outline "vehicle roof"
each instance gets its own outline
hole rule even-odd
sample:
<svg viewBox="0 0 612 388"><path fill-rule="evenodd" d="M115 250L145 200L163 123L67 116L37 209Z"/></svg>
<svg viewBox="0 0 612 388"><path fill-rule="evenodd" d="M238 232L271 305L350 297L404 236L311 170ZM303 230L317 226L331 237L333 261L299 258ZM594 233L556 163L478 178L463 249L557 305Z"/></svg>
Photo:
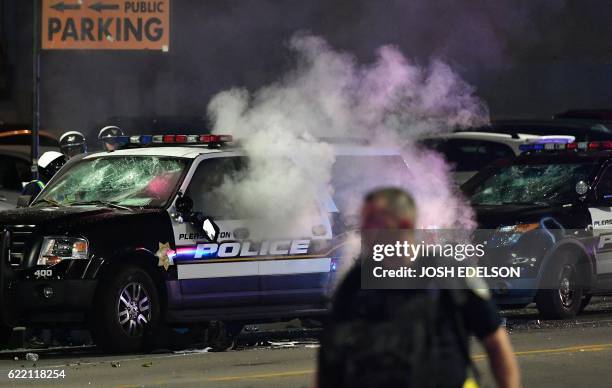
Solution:
<svg viewBox="0 0 612 388"><path fill-rule="evenodd" d="M570 130L587 129L591 128L598 129L608 128L607 123L599 120L587 120L573 119L569 120L561 119L505 119L501 120L493 120L490 125L477 129L483 131L487 131L506 130L504 131L512 130L516 131L520 128L525 128L568 129Z"/></svg>
<svg viewBox="0 0 612 388"><path fill-rule="evenodd" d="M202 154L217 153L229 150L235 150L235 148L213 149L202 146L162 146L158 147L152 147L130 148L107 152L99 152L90 154L85 157L85 159L94 157L113 156L160 156L175 157L188 158L192 159L197 157Z"/></svg>
<svg viewBox="0 0 612 388"><path fill-rule="evenodd" d="M97 157L114 156L156 156L177 157L193 159L201 155L208 154L230 152L241 152L243 148L231 146L213 149L201 145L199 146L168 146L129 148L108 152L100 152L89 154L84 159ZM335 144L330 146L332 147L336 155L400 155L399 151L391 147L381 147L358 145L351 144L347 145Z"/></svg>
<svg viewBox="0 0 612 388"><path fill-rule="evenodd" d="M537 140L548 136L529 134L517 133L514 135L507 133L472 131L460 131L456 132L431 135L425 137L425 139L447 139L451 138L472 139L502 140L505 142L512 142L523 143L527 140Z"/></svg>
<svg viewBox="0 0 612 388"><path fill-rule="evenodd" d="M31 132L29 129L16 127L14 128L0 127L0 145L30 145L32 141L31 136ZM47 146L58 146L59 144L57 138L50 133L45 131L40 131L39 136L40 142Z"/></svg>

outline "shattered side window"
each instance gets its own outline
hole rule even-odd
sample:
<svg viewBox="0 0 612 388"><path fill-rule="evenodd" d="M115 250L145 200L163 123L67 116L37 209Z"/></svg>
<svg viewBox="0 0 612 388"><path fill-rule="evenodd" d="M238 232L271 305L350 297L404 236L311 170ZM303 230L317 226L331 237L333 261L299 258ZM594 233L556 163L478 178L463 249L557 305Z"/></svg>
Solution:
<svg viewBox="0 0 612 388"><path fill-rule="evenodd" d="M540 164L530 165L522 164L509 166L501 169L492 175L479 186L472 191L471 200L472 204L477 205L533 204L540 204L561 203L570 200L575 197L575 186L578 181L588 181L595 165L591 163L584 163L576 164L567 163L563 164Z"/></svg>
<svg viewBox="0 0 612 388"><path fill-rule="evenodd" d="M102 201L124 206L149 207L163 207L169 201L177 186L187 164L185 159L150 156L129 156L125 157L109 157L89 159L84 159L76 164L43 192L34 204L47 201L57 202L65 206L94 203Z"/></svg>
<svg viewBox="0 0 612 388"><path fill-rule="evenodd" d="M244 219L250 216L239 203L238 199L227 194L240 190L237 186L245 177L248 160L243 157L220 157L205 160L200 163L193 176L185 195L191 198L194 204L193 208L217 219Z"/></svg>

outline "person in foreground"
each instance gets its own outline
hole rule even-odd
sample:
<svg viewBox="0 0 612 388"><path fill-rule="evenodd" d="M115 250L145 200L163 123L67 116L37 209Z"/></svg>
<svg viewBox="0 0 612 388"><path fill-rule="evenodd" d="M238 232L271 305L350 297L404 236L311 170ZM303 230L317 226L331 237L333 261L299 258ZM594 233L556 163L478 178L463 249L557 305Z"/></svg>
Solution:
<svg viewBox="0 0 612 388"><path fill-rule="evenodd" d="M505 388L520 388L519 370L506 330L500 326L501 320L486 288L464 287L450 287L429 283L406 289L361 289L361 261L370 259L368 255L377 237L384 239L386 235L399 236L409 242L414 241L413 230L417 214L412 197L401 189L387 188L374 191L367 196L362 211L362 252L360 261L348 272L335 294L331 313L321 337L316 384L319 388L342 387L478 387L479 374L469 354L469 336L474 335L482 342L489 359L489 364L498 386Z"/></svg>

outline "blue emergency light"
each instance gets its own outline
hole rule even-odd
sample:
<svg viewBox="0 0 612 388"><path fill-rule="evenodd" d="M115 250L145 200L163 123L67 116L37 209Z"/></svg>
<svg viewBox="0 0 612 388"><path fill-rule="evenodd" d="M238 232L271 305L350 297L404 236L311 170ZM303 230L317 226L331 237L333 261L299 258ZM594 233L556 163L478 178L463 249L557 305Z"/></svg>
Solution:
<svg viewBox="0 0 612 388"><path fill-rule="evenodd" d="M546 141L544 142L521 144L519 147L520 151L524 152L541 151L577 150L582 151L612 150L612 141L581 142L575 142L563 143Z"/></svg>
<svg viewBox="0 0 612 388"><path fill-rule="evenodd" d="M230 135L205 134L207 135L141 135L104 137L103 141L107 143L116 144L122 147L142 147L152 145L160 146L167 145L221 145L233 141L233 137Z"/></svg>

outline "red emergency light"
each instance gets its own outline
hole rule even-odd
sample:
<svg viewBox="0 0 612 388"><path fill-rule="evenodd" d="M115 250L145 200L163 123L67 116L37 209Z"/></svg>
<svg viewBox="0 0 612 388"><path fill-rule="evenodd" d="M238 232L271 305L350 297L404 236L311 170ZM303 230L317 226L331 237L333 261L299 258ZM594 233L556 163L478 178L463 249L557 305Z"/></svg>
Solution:
<svg viewBox="0 0 612 388"><path fill-rule="evenodd" d="M520 150L524 152L541 151L551 151L568 150L589 151L608 150L612 150L612 141L607 140L607 141L580 142L562 143L538 143L524 144L519 146Z"/></svg>
<svg viewBox="0 0 612 388"><path fill-rule="evenodd" d="M230 135L209 135L147 135L117 136L104 138L104 141L124 146L135 147L144 147L152 144L157 146L164 145L180 145L184 144L189 145L200 145L219 146L225 143L232 142L234 138Z"/></svg>
<svg viewBox="0 0 612 388"><path fill-rule="evenodd" d="M199 139L201 143L222 143L229 142L233 141L233 137L230 135L213 135L210 134L206 135L200 135Z"/></svg>

